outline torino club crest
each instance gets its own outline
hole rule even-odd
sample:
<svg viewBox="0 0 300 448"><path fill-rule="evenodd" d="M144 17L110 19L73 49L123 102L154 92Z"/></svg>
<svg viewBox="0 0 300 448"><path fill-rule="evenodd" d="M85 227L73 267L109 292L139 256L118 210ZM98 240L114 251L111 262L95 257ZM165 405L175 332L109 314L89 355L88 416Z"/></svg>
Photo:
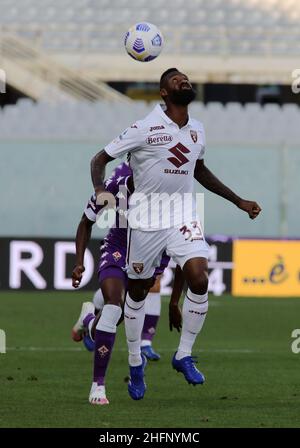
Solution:
<svg viewBox="0 0 300 448"><path fill-rule="evenodd" d="M132 265L132 266L134 270L137 274L141 274L142 273L144 268L144 264L142 263L133 262Z"/></svg>
<svg viewBox="0 0 300 448"><path fill-rule="evenodd" d="M193 130L190 130L190 134L193 141L195 144L197 141L197 132Z"/></svg>

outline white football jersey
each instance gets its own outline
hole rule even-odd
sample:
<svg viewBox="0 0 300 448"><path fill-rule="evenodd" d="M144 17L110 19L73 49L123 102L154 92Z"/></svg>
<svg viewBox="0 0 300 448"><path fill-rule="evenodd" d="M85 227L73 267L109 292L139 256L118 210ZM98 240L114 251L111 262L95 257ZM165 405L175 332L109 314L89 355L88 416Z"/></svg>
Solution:
<svg viewBox="0 0 300 448"><path fill-rule="evenodd" d="M202 123L197 120L190 118L185 126L181 128L164 113L161 105L157 105L150 114L127 129L123 133L104 148L109 155L114 158L120 157L130 152L130 166L133 172L135 191L130 200L129 225L140 230L157 230L181 225L196 218L196 208L193 182L195 165L198 159L203 159L205 150L205 135Z"/></svg>

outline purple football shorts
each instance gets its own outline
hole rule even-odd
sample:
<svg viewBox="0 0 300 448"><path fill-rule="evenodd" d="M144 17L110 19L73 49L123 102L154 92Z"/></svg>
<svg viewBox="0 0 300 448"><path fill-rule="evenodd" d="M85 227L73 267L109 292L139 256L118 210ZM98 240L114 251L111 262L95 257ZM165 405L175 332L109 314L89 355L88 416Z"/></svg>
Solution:
<svg viewBox="0 0 300 448"><path fill-rule="evenodd" d="M105 248L101 252L98 270L98 275L99 283L108 278L120 278L124 283L126 289L127 287L128 278L126 272L126 250L118 249L107 244ZM155 281L157 276L163 274L164 270L168 265L170 258L164 253L162 257L160 266L156 268L153 276Z"/></svg>

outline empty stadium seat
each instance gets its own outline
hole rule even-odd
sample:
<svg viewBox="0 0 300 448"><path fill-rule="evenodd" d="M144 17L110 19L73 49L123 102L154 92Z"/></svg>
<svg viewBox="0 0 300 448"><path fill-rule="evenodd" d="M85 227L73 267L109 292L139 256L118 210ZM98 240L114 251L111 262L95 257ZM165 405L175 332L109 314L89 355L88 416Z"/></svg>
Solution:
<svg viewBox="0 0 300 448"><path fill-rule="evenodd" d="M194 54L217 54L226 53L234 55L250 54L255 55L273 54L277 56L297 56L300 52L299 36L300 3L296 0L288 1L273 1L207 0L173 0L171 9L164 0L113 0L42 0L23 0L19 2L12 0L0 0L0 26L4 25L5 29L15 31L24 37L34 40L35 36L41 36L40 42L47 51L69 51L78 50L93 51L98 49L102 51L121 52L120 37L131 24L145 19L161 27L163 31L173 28L180 45L170 45L170 50ZM69 35L64 34L67 27L74 25L73 32Z"/></svg>
<svg viewBox="0 0 300 448"><path fill-rule="evenodd" d="M52 105L42 102L36 103L28 99L20 99L16 105L6 106L0 113L0 134L2 138L57 139L79 139L109 141L121 133L124 129L149 113L157 102L148 103L139 100L130 104L120 103L112 103L105 101L94 103L60 103ZM229 103L225 106L217 102L213 102L206 105L196 102L191 105L191 115L203 122L206 130L208 144L217 142L221 144L242 143L257 144L266 143L274 145L291 144L300 142L300 108L293 104L280 107L274 104L268 104L262 107L258 104L249 104L242 106L238 103Z"/></svg>

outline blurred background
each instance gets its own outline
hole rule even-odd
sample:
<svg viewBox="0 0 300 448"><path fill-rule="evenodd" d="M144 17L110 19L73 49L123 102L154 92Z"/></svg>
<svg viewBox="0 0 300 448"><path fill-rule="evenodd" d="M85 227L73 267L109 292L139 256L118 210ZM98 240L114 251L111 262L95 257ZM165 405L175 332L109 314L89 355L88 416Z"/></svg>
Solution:
<svg viewBox="0 0 300 448"><path fill-rule="evenodd" d="M243 427L299 427L300 393L299 389L300 239L300 0L0 0L0 398L0 427L63 427L124 428ZM93 237L86 252L84 277L79 291L72 289L71 275L75 262L75 233L84 208L93 190L90 175L90 161L93 155L130 125L147 114L159 100L158 81L163 71L174 66L189 76L197 92L197 98L190 108L191 115L204 123L207 142L205 162L214 173L243 198L257 201L264 211L254 222L230 203L205 191L205 231L209 245L209 316L193 350L208 381L202 390L192 390L169 369L180 334L169 331L168 303L173 281L174 263L166 269L161 280L162 314L153 346L162 356L161 360L147 367L148 397L136 406L128 399L126 385L128 373L124 326L120 325L107 381L111 405L100 415L87 401L91 375L91 354L69 337L83 301L92 300L94 291L99 287L96 275L102 232L94 225ZM147 63L136 62L124 50L124 35L131 25L145 21L158 25L163 34L165 45L159 58ZM119 161L109 164L108 175Z"/></svg>
<svg viewBox="0 0 300 448"><path fill-rule="evenodd" d="M268 295L266 284L272 283L272 295L300 295L299 271L297 261L300 207L299 195L300 187L300 96L297 92L297 73L300 51L300 2L295 0L120 0L0 0L0 68L6 79L6 89L0 95L0 186L1 288L48 288L61 289L52 278L57 269L64 269L66 277L72 264L57 268L55 242L73 240L82 211L92 191L89 169L91 157L125 128L148 113L159 99L158 80L165 69L175 66L189 76L197 91L197 101L191 105L191 115L205 123L207 142L206 163L217 176L243 197L257 201L264 210L255 223L229 203L209 193L205 192L205 231L212 241L211 263L219 293L225 290L231 292L232 267L238 263L239 249L237 239L253 237L253 246L246 248L246 275L243 268L238 281L237 295L247 284L246 295ZM147 21L157 25L164 35L165 45L161 55L150 63L136 62L126 54L123 44L124 34L133 23ZM14 262L36 257L36 266L49 280L38 284L25 268L13 274ZM258 253L269 254L261 273L247 271ZM29 246L13 249L13 241L30 241L43 247L40 259ZM284 276L286 269L292 270L293 286L289 289ZM259 244L271 243L270 249L259 249ZM60 284L63 290L71 288L69 281ZM98 228L93 235L98 238L103 236Z"/></svg>

